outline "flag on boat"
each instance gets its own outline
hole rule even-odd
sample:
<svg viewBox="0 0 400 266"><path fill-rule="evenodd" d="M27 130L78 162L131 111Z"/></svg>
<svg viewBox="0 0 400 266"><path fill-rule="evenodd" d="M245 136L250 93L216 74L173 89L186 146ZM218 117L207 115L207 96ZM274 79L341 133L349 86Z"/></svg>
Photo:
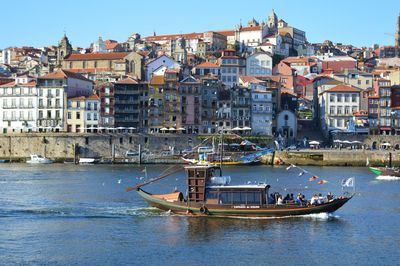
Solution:
<svg viewBox="0 0 400 266"><path fill-rule="evenodd" d="M351 178L343 179L341 183L342 187L354 187L354 183L355 179L354 177L349 177Z"/></svg>
<svg viewBox="0 0 400 266"><path fill-rule="evenodd" d="M328 181L326 180L321 180L319 181L318 182L319 186L320 185L328 183Z"/></svg>
<svg viewBox="0 0 400 266"><path fill-rule="evenodd" d="M140 172L146 173L147 171L146 167Z"/></svg>
<svg viewBox="0 0 400 266"><path fill-rule="evenodd" d="M366 166L369 166L370 162L369 163L369 158L367 156L366 162Z"/></svg>
<svg viewBox="0 0 400 266"><path fill-rule="evenodd" d="M314 181L319 178L317 176L313 176L309 178L310 183L312 181Z"/></svg>

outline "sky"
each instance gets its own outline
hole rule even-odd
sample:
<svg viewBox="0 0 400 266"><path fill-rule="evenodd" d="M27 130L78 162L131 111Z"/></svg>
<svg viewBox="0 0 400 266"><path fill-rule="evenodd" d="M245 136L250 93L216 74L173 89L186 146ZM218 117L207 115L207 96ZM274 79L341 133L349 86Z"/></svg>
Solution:
<svg viewBox="0 0 400 266"><path fill-rule="evenodd" d="M57 44L62 37L65 31L73 47L87 47L100 36L105 40L111 39L123 42L133 33L139 33L142 37L153 35L154 31L158 35L165 34L199 32L214 30L232 29L242 21L243 26L254 17L257 21L265 21L273 8L279 19L283 19L290 25L305 31L309 42L321 42L325 40L358 46L365 46L369 47L376 43L382 45L394 45L394 37L386 34L394 34L397 20L400 10L400 0L386 0L379 2L368 0L342 0L326 1L304 0L300 1L286 0L255 0L251 1L221 0L204 0L200 1L178 0L158 0L146 1L124 0L71 0L65 1L33 0L29 1L19 0L1 2L1 14L0 49L12 46L29 46L40 47Z"/></svg>

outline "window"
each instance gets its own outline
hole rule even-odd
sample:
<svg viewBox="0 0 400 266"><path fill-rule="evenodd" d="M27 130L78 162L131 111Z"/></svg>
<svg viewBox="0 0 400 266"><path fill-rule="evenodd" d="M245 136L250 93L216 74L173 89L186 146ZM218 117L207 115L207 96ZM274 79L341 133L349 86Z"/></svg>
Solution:
<svg viewBox="0 0 400 266"><path fill-rule="evenodd" d="M344 96L345 102L350 102L350 99L349 94L345 94Z"/></svg>
<svg viewBox="0 0 400 266"><path fill-rule="evenodd" d="M345 113L346 115L350 114L350 108L351 107L347 106L345 108Z"/></svg>
<svg viewBox="0 0 400 266"><path fill-rule="evenodd" d="M80 119L80 112L77 112L76 115L76 119Z"/></svg>
<svg viewBox="0 0 400 266"><path fill-rule="evenodd" d="M80 102L78 100L76 103L77 108L79 109L80 107Z"/></svg>
<svg viewBox="0 0 400 266"><path fill-rule="evenodd" d="M342 107L340 106L338 107L337 108L337 114L340 115L342 114Z"/></svg>
<svg viewBox="0 0 400 266"><path fill-rule="evenodd" d="M56 119L60 119L60 111L58 110L56 110Z"/></svg>
<svg viewBox="0 0 400 266"><path fill-rule="evenodd" d="M352 98L352 102L357 102L357 95L356 94L352 94L351 96Z"/></svg>
<svg viewBox="0 0 400 266"><path fill-rule="evenodd" d="M72 114L73 113L69 112L67 114L67 119L72 119Z"/></svg>
<svg viewBox="0 0 400 266"><path fill-rule="evenodd" d="M337 94L337 102L342 102L342 94Z"/></svg>
<svg viewBox="0 0 400 266"><path fill-rule="evenodd" d="M330 107L330 115L334 115L335 113L335 107Z"/></svg>
<svg viewBox="0 0 400 266"><path fill-rule="evenodd" d="M330 99L329 97L330 101L330 102L334 102L335 100L335 98L333 94L330 94Z"/></svg>
<svg viewBox="0 0 400 266"><path fill-rule="evenodd" d="M91 113L87 113L86 119L89 120L91 120Z"/></svg>

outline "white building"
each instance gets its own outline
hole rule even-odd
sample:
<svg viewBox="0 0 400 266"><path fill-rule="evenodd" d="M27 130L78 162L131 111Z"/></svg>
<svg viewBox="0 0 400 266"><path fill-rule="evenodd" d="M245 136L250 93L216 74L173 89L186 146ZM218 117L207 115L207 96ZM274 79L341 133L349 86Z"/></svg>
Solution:
<svg viewBox="0 0 400 266"><path fill-rule="evenodd" d="M100 36L98 40L97 40L93 43L92 52L95 53L106 53L107 51L105 43Z"/></svg>
<svg viewBox="0 0 400 266"><path fill-rule="evenodd" d="M272 135L273 106L272 99L272 91L268 91L264 89L256 84L251 84L250 87L252 89L251 93L252 97L252 101L251 106L252 106L251 117L251 122L252 134L259 135Z"/></svg>
<svg viewBox="0 0 400 266"><path fill-rule="evenodd" d="M96 132L99 124L100 101L100 98L95 94L85 98L85 123L86 132Z"/></svg>
<svg viewBox="0 0 400 266"><path fill-rule="evenodd" d="M249 76L259 76L272 75L272 67L273 63L272 61L272 57L266 53L262 52L256 52L246 58L246 75Z"/></svg>
<svg viewBox="0 0 400 266"><path fill-rule="evenodd" d="M156 59L146 64L146 80L150 81L152 76L155 71L160 71L160 69L164 69L163 74L165 71L165 69L178 69L182 66L179 66L181 65L171 58L165 55L162 55Z"/></svg>
<svg viewBox="0 0 400 266"><path fill-rule="evenodd" d="M321 93L319 98L320 120L321 127L327 136L331 130L341 130L345 131L348 127L349 120L353 119L353 113L360 111L360 89L345 85L339 85L324 91Z"/></svg>
<svg viewBox="0 0 400 266"><path fill-rule="evenodd" d="M289 110L284 110L280 112L279 112L277 116L277 132L280 136L285 141L284 146L289 145L297 136L297 119L296 114Z"/></svg>
<svg viewBox="0 0 400 266"><path fill-rule="evenodd" d="M239 76L241 76L245 74L246 67L245 64L245 59L236 55L235 50L231 49L226 49L222 52L222 56L219 59L220 70L220 74L221 80L223 84L228 86L232 86L239 83Z"/></svg>
<svg viewBox="0 0 400 266"><path fill-rule="evenodd" d="M87 96L92 95L93 87L93 83L91 80L87 79L81 75L65 70L60 70L38 78L37 85L39 89L38 94L38 114L37 125L39 129L54 130L66 130L66 109L67 98L70 98L80 96Z"/></svg>
<svg viewBox="0 0 400 266"><path fill-rule="evenodd" d="M25 132L32 130L36 127L37 112L38 92L36 86L36 81L31 77L25 75L16 78L15 81L4 85L0 86L0 97L1 101L0 110L0 126L3 133L18 132Z"/></svg>

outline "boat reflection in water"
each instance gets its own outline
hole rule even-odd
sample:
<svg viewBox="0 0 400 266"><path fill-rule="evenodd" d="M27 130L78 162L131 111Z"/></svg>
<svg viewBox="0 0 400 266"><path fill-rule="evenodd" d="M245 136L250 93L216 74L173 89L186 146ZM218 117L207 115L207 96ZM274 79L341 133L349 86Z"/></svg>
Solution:
<svg viewBox="0 0 400 266"><path fill-rule="evenodd" d="M174 213L193 216L242 217L277 217L314 214L323 213L331 213L336 211L352 198L352 196L345 195L317 205L312 205L308 203L298 204L293 202L279 205L268 203L268 198L270 185L262 183L251 185L229 185L230 178L222 176L220 167L208 165L201 166L197 165L185 167L187 178L187 186L188 195L186 199L181 192L177 191L173 193L160 195L154 195L143 190L143 186L161 179L168 175L154 179L137 186L126 189L129 190L136 190L141 197L151 206ZM219 171L220 175L214 175Z"/></svg>

